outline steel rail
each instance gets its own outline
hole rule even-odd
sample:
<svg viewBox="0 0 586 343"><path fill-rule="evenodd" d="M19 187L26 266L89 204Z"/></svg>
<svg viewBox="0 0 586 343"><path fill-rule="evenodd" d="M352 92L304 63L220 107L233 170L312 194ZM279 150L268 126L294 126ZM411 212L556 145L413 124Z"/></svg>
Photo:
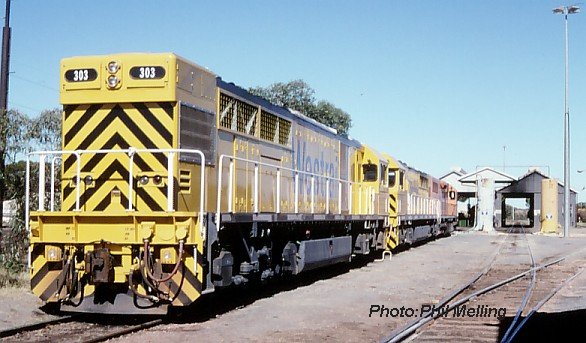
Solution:
<svg viewBox="0 0 586 343"><path fill-rule="evenodd" d="M27 332L37 330L53 324L57 324L66 323L72 321L81 315L69 315L71 316L66 316L54 319L44 321L30 324L23 325L3 330L0 331L0 338L4 338L12 336L22 332Z"/></svg>
<svg viewBox="0 0 586 343"><path fill-rule="evenodd" d="M472 277L469 281L465 283L460 287L454 290L447 295L438 303L437 307L443 307L450 301L463 292L467 289L482 277L487 274L492 267L509 236L510 235L506 235L502 240L496 248L491 256L490 260L487 264L479 273ZM393 331L390 335L382 339L381 342L387 342L399 335L403 332L407 330L411 327L417 325L422 319L422 318L414 320L402 327ZM507 233L510 233L513 229L509 229ZM429 313L426 317L430 316Z"/></svg>
<svg viewBox="0 0 586 343"><path fill-rule="evenodd" d="M526 289L524 295L513 320L507 329L502 339L501 338L501 343L508 342L509 335L515 330L515 327L525 308L532 294L536 284L536 271L531 272L531 280ZM527 246L531 260L531 268L535 267L535 262L534 258L529 241L527 237L527 233L525 232L525 228L523 227L524 236L527 244Z"/></svg>
<svg viewBox="0 0 586 343"><path fill-rule="evenodd" d="M488 292L521 278L528 274L545 268L551 265L559 263L566 259L566 257L562 257L557 259L522 272L509 278L488 286L449 305L446 311L449 311L467 302L471 299ZM416 321L414 325L411 325L396 334L384 339L383 342L387 342L391 343L398 342L409 336L418 329L441 315L441 313L434 313L436 314L429 315Z"/></svg>
<svg viewBox="0 0 586 343"><path fill-rule="evenodd" d="M544 297L539 303L534 306L523 320L519 324L515 329L507 341L507 343L512 342L514 338L520 330L533 314L534 314L548 301L564 287L585 270L582 268L576 273L568 278L561 284Z"/></svg>
<svg viewBox="0 0 586 343"><path fill-rule="evenodd" d="M134 332L150 328L161 324L165 322L163 319L158 319L140 324L127 328L119 330L87 340L82 341L85 343L94 343L107 341L107 340L120 337Z"/></svg>

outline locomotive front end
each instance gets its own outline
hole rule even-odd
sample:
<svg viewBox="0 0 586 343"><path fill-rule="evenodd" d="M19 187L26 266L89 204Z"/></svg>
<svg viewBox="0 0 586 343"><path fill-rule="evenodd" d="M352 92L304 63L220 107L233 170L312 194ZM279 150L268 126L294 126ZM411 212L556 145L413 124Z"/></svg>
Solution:
<svg viewBox="0 0 586 343"><path fill-rule="evenodd" d="M203 258L206 234L205 184L213 149L213 129L215 125L215 75L172 54L122 54L106 56L64 58L61 64L62 150L30 153L27 165L27 203L34 210L29 212L31 288L45 302L60 304L61 309L82 312L141 313L164 313L169 305L182 306L192 303L203 291Z"/></svg>

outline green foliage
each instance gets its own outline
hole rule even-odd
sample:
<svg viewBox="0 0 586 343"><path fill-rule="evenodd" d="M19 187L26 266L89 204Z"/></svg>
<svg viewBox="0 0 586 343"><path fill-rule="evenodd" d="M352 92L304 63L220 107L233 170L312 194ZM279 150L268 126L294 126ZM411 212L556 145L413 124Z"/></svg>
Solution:
<svg viewBox="0 0 586 343"><path fill-rule="evenodd" d="M30 119L19 111L9 111L2 126L6 135L6 146L4 158L5 165L5 179L4 200L14 200L16 205L16 215L12 219L8 228L4 229L0 232L0 286L21 285L23 280L23 274L26 270L26 261L29 243L25 223L25 196L26 162L20 160L26 152L33 149L52 150L59 150L61 146L61 113L59 109L42 111L38 118ZM31 174L30 186L31 190L31 204L39 200L35 197L38 184L38 172L39 164L35 162L30 164ZM50 175L50 163L46 164L46 175ZM59 190L59 180L56 180L56 189ZM46 184L46 189L50 189L50 184Z"/></svg>
<svg viewBox="0 0 586 343"><path fill-rule="evenodd" d="M33 135L31 129L33 121L24 114L17 110L9 110L6 117L2 119L6 120L5 121L2 126L5 130L4 134L6 138L5 161L10 162L14 162L19 154L21 154L30 149L29 143L32 141Z"/></svg>
<svg viewBox="0 0 586 343"><path fill-rule="evenodd" d="M275 83L266 88L260 87L251 88L249 91L253 94L264 98L276 105L297 110L307 115L314 110L315 97L314 96L315 91L306 83L302 80L294 80L287 83Z"/></svg>
<svg viewBox="0 0 586 343"><path fill-rule="evenodd" d="M339 133L343 135L347 135L350 127L351 127L351 119L350 115L341 109L335 106L331 103L324 100L322 100L317 103L315 111L314 119L331 127L336 129Z"/></svg>
<svg viewBox="0 0 586 343"><path fill-rule="evenodd" d="M32 121L30 126L31 134L31 138L38 148L44 150L61 150L61 110L56 108L51 110L46 110L41 113L39 117Z"/></svg>
<svg viewBox="0 0 586 343"><path fill-rule="evenodd" d="M337 130L340 135L347 135L351 126L351 118L349 114L325 100L321 100L316 103L315 92L304 80L294 80L287 83L275 83L267 87L258 87L250 88L248 92L261 97L276 105L296 110L313 119Z"/></svg>
<svg viewBox="0 0 586 343"><path fill-rule="evenodd" d="M28 252L28 244L29 246L28 234L23 219L18 216L12 219L9 230L4 231L1 238L0 253L0 275L3 274L1 279L6 279L2 282L0 282L0 286L15 285L19 283L20 278L20 274L26 271L26 260Z"/></svg>
<svg viewBox="0 0 586 343"><path fill-rule="evenodd" d="M29 279L27 271L17 272L6 268L0 264L0 288L9 287L28 288L29 283Z"/></svg>

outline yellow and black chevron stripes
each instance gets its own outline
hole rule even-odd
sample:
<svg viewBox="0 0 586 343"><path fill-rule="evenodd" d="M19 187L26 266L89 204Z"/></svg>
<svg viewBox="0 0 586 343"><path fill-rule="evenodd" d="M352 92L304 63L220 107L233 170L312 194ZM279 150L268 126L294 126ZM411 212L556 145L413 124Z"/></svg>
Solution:
<svg viewBox="0 0 586 343"><path fill-rule="evenodd" d="M392 216L396 216L397 214L397 210L398 206L397 201L397 197L393 194L391 193L389 196L389 205L390 215Z"/></svg>
<svg viewBox="0 0 586 343"><path fill-rule="evenodd" d="M48 262L44 257L44 245L34 245L32 248L32 258L33 256L31 272L31 290L44 301L57 301L55 295L58 289L58 283L59 277L62 271L62 262Z"/></svg>
<svg viewBox="0 0 586 343"><path fill-rule="evenodd" d="M132 147L138 149L164 149L173 147L176 134L174 108L174 103L131 103L123 104L64 105L63 124L63 140L64 150L96 150L125 149ZM81 156L81 178L88 174L95 180L89 185L80 183L80 209L87 211L97 211L120 210L126 208L128 203L128 181L130 157L123 153L106 154L92 154L88 153ZM167 159L164 154L136 154L133 158L133 176L134 190L132 202L135 210L160 211L165 208L167 187L152 187L146 188L136 187L136 176L143 172L160 172L162 176L166 175ZM67 210L75 210L76 196L75 186L76 160L75 155L64 156L63 169L63 208ZM112 196L113 190L120 196L115 200Z"/></svg>
<svg viewBox="0 0 586 343"><path fill-rule="evenodd" d="M197 251L195 258L192 254L186 254L183 264L179 271L169 282L169 295L173 305L176 306L186 306L192 303L201 295L202 289L202 279L203 256L201 252ZM193 270L195 265L197 265L197 271Z"/></svg>
<svg viewBox="0 0 586 343"><path fill-rule="evenodd" d="M390 250L396 248L399 243L399 238L398 236L395 228L391 227L391 228L387 229L385 233L386 250Z"/></svg>

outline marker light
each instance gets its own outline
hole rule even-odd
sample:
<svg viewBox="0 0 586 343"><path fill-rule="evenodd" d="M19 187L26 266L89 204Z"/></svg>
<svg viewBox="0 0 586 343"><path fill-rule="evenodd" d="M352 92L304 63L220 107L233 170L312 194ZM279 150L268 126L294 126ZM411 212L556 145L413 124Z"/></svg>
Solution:
<svg viewBox="0 0 586 343"><path fill-rule="evenodd" d="M155 185L159 185L161 184L163 179L162 180L162 176L158 175L156 175L153 177L153 181Z"/></svg>
<svg viewBox="0 0 586 343"><path fill-rule="evenodd" d="M149 182L149 177L145 175L144 175L139 178L139 180L140 184L145 185Z"/></svg>

